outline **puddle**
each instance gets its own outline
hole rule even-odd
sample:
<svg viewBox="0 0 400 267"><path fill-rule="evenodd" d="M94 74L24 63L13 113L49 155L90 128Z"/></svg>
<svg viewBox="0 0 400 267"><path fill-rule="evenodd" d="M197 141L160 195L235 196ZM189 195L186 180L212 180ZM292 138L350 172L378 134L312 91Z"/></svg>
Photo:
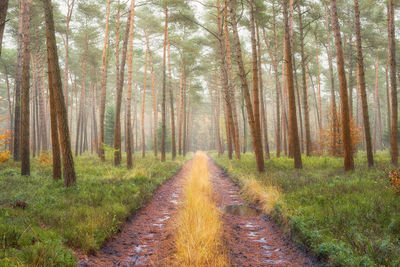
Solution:
<svg viewBox="0 0 400 267"><path fill-rule="evenodd" d="M177 200L171 200L170 202L176 205L179 203Z"/></svg>
<svg viewBox="0 0 400 267"><path fill-rule="evenodd" d="M264 260L263 262L269 264L274 265L286 263L288 262L284 260Z"/></svg>
<svg viewBox="0 0 400 267"><path fill-rule="evenodd" d="M165 221L169 219L171 217L169 216L165 216L165 217L157 219L158 223L159 221L160 223Z"/></svg>
<svg viewBox="0 0 400 267"><path fill-rule="evenodd" d="M257 232L251 232L247 235L250 237L254 237L258 236L259 233Z"/></svg>
<svg viewBox="0 0 400 267"><path fill-rule="evenodd" d="M134 248L135 252L139 253L143 251L143 249L147 247L147 245L138 245Z"/></svg>
<svg viewBox="0 0 400 267"><path fill-rule="evenodd" d="M235 215L241 216L252 217L258 216L261 214L260 210L244 205L228 205L223 208L223 211L230 214Z"/></svg>
<svg viewBox="0 0 400 267"><path fill-rule="evenodd" d="M252 240L255 242L263 243L267 243L266 237L265 239L264 237L256 240Z"/></svg>

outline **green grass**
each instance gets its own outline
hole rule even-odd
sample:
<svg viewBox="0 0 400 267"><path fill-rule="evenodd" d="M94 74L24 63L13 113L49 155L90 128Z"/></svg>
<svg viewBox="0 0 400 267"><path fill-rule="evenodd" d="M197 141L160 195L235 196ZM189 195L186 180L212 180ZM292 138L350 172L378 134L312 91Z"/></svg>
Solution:
<svg viewBox="0 0 400 267"><path fill-rule="evenodd" d="M51 165L41 164L36 159L32 159L32 175L28 177L21 176L18 164L11 161L0 164L0 266L76 266L76 260L74 254L70 248L92 253L99 249L102 243L116 233L130 214L139 208L149 199L156 188L167 179L177 172L184 162L183 158L163 163L149 155L144 159L138 157L134 159L134 170L126 170L124 163L119 167L112 166L111 162L102 163L96 156L85 155L76 159L77 185L70 188L65 188L62 181L53 181ZM14 206L19 200L28 203L25 209Z"/></svg>
<svg viewBox="0 0 400 267"><path fill-rule="evenodd" d="M282 197L275 206L272 214L278 223L291 234L294 240L308 249L329 266L400 266L400 199L390 187L387 177L388 173L394 167L390 164L389 152L380 152L375 158L376 166L368 171L365 154L360 152L355 160L356 166L356 171L344 173L343 168L343 159L330 157L303 157L303 170L294 170L293 165L293 160L286 158L273 158L265 162L266 174L258 174L253 154L244 154L242 160L229 161L226 156L219 157L214 153L210 153L216 162L226 170L240 185L244 178L254 177L266 185L277 184L282 192Z"/></svg>

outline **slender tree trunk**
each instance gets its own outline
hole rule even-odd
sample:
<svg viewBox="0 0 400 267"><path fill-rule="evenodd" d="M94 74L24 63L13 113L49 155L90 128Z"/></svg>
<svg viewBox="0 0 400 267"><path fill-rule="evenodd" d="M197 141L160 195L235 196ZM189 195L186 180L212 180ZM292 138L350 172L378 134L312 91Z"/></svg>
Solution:
<svg viewBox="0 0 400 267"><path fill-rule="evenodd" d="M259 111L258 103L254 105L256 106L253 111L253 104L252 103L245 71L242 56L241 46L237 27L236 14L235 8L232 0L228 0L228 5L230 13L230 17L233 31L234 43L236 51L236 58L239 70L239 74L245 98L248 117L250 128L251 130L252 142L256 158L258 172L264 172L264 164L263 151L261 139L260 128L257 128L256 123L256 117L257 117L259 121L259 114L254 117L254 110L258 111ZM257 57L255 49L255 38L254 27L252 29L252 35L253 65L253 76L257 76ZM258 102L258 78L254 78L252 83L254 83L253 88L254 97L257 98L254 102ZM252 20L252 25L254 26L254 18L250 20ZM253 4L251 0L251 9ZM260 124L258 121L258 126Z"/></svg>
<svg viewBox="0 0 400 267"><path fill-rule="evenodd" d="M21 111L21 175L30 175L30 132L29 134L30 126L30 60L30 8L31 2L28 0L22 0L21 8L23 8L22 23L22 40L23 44L22 59L22 73L21 90L22 92Z"/></svg>
<svg viewBox="0 0 400 267"><path fill-rule="evenodd" d="M106 93L106 89L107 55L107 51L108 37L109 27L110 5L110 1L112 0L108 0L107 3L106 20L105 31L105 35L103 47L102 58L101 81L101 87L100 110L100 115L99 119L100 127L100 138L99 147L100 157L102 161L105 161L105 153L103 148L104 140L104 121L105 115Z"/></svg>
<svg viewBox="0 0 400 267"><path fill-rule="evenodd" d="M266 109L264 101L263 80L262 76L261 59L261 48L260 39L259 28L257 24L256 28L257 38L258 60L258 65L259 85L260 91L259 89L259 94L261 109L261 121L262 129L264 140L264 147L267 160L268 159L270 158L269 142L268 137L268 131L267 116Z"/></svg>
<svg viewBox="0 0 400 267"><path fill-rule="evenodd" d="M319 44L316 36L316 50L317 48L316 55L317 73L318 91L318 108L320 116L319 117L319 128L321 132L321 130L323 126L322 113L322 106L321 87L321 82L320 73L319 54ZM321 138L321 135L320 136Z"/></svg>
<svg viewBox="0 0 400 267"><path fill-rule="evenodd" d="M96 110L96 98L97 84L95 84L92 88L92 116L93 122L92 120L93 126L92 125L93 132L93 136L94 140L93 141L96 153L98 154L100 153L99 149L98 138L97 129Z"/></svg>
<svg viewBox="0 0 400 267"><path fill-rule="evenodd" d="M168 66L169 84L169 88L170 106L170 110L171 130L171 141L172 149L171 147L172 153L172 159L175 159L177 154L176 147L176 132L175 123L174 104L174 100L172 84L172 75L170 61L170 43L167 34L167 45L168 51L167 49L168 62Z"/></svg>
<svg viewBox="0 0 400 267"><path fill-rule="evenodd" d="M162 96L162 107L161 111L162 119L162 128L161 147L161 160L163 163L166 159L165 153L166 147L165 149L166 137L166 65L167 49L168 27L168 9L166 6L165 11L165 23L164 38L163 59L163 75Z"/></svg>
<svg viewBox="0 0 400 267"><path fill-rule="evenodd" d="M358 72L360 83L360 89L362 105L363 116L365 139L367 151L368 166L371 167L374 165L372 146L369 118L368 109L368 103L367 99L365 79L363 58L361 37L360 14L359 9L358 0L354 0L355 20L356 32L357 50L358 64L359 72Z"/></svg>
<svg viewBox="0 0 400 267"><path fill-rule="evenodd" d="M17 67L15 83L15 101L14 110L15 108L14 115L14 130L13 134L14 142L13 146L14 154L14 161L21 161L21 94L22 78L23 58L24 40L23 25L24 19L23 21L24 11L24 1L27 2L26 0L19 0L19 13L18 36L18 48L17 63Z"/></svg>
<svg viewBox="0 0 400 267"><path fill-rule="evenodd" d="M47 51L49 79L50 89L53 93L56 109L58 126L63 162L63 168L64 184L68 187L76 183L76 178L73 159L71 149L70 138L68 126L68 122L66 109L62 91L62 85L57 52L55 33L54 23L51 4L51 0L44 0L44 7L46 23Z"/></svg>
<svg viewBox="0 0 400 267"><path fill-rule="evenodd" d="M300 7L298 4L299 22L300 39L301 57L302 76L303 98L303 107L305 132L306 154L307 156L311 156L312 150L312 145L310 127L309 109L308 96L308 91L306 77L306 58L304 48L304 38L305 38L303 30L303 24L302 15Z"/></svg>
<svg viewBox="0 0 400 267"><path fill-rule="evenodd" d="M337 147L336 149L337 141L337 132L338 124L337 119L338 119L336 107L335 91L334 82L333 68L332 55L331 40L329 24L329 17L328 8L326 4L325 5L325 22L327 34L328 45L327 49L329 69L329 73L331 86L331 105L332 127L332 153L335 157L337 154Z"/></svg>
<svg viewBox="0 0 400 267"><path fill-rule="evenodd" d="M240 143L239 139L240 139L238 127L238 123L236 106L234 81L232 68L232 64L230 43L228 27L228 8L225 0L224 13L224 21L223 26L224 34L224 41L226 61L227 73L228 83L230 83L230 86L228 86L229 98L229 104L230 114L227 115L232 118L228 118L231 124L231 130L236 158L239 159L241 158L240 151ZM222 38L222 32L221 34L220 38Z"/></svg>
<svg viewBox="0 0 400 267"><path fill-rule="evenodd" d="M0 2L0 55L1 57L2 45L3 35L5 27L6 21L7 12L8 6L8 0L4 0Z"/></svg>
<svg viewBox="0 0 400 267"><path fill-rule="evenodd" d="M395 9L395 0L390 0L389 5L389 10L388 14L389 18L389 24L388 28L389 34L388 33L389 51L390 73L391 103L391 154L392 164L398 165L398 111L397 89L396 80L396 50L395 27L395 15L394 17Z"/></svg>
<svg viewBox="0 0 400 267"><path fill-rule="evenodd" d="M352 146L352 142L350 124L350 119L349 106L346 77L344 66L344 59L343 54L341 37L336 4L336 0L330 0L331 8L332 26L335 38L335 42L337 58L337 66L339 79L340 89L340 97L342 109L342 130L343 134L344 156L344 167L345 171L354 170L354 164Z"/></svg>
<svg viewBox="0 0 400 267"><path fill-rule="evenodd" d="M379 56L377 55L375 70L376 74L375 91L375 95L374 93L375 99L375 118L374 122L375 126L375 139L376 149L381 150L382 148L382 118L380 102L379 90Z"/></svg>
<svg viewBox="0 0 400 267"><path fill-rule="evenodd" d="M127 128L126 140L127 146L126 144L127 164L127 168L130 169L133 167L132 158L132 144L133 146L132 137L131 112L132 92L133 67L132 61L133 59L133 50L134 28L134 15L135 1L133 0L131 2L130 22L131 21L129 29L129 41L128 64L128 75L127 108L126 112L127 116L126 120L127 122L126 126Z"/></svg>
<svg viewBox="0 0 400 267"><path fill-rule="evenodd" d="M64 80L64 89L65 103L67 109L68 107L68 85L69 65L69 33L70 23L72 16L74 5L75 0L69 1L71 0L67 0L67 10L65 34L65 59Z"/></svg>
<svg viewBox="0 0 400 267"><path fill-rule="evenodd" d="M290 142L292 146L293 150L294 164L295 168L302 168L302 163L300 147L298 133L296 113L296 108L294 87L293 74L293 68L291 51L290 36L289 34L290 30L289 26L288 15L287 0L283 0L283 13L284 17L285 37L285 59L284 57L287 84L289 103L289 132Z"/></svg>
<svg viewBox="0 0 400 267"><path fill-rule="evenodd" d="M227 143L228 151L228 155L229 159L232 159L232 139L234 139L233 119L232 112L232 106L230 94L230 88L228 74L228 67L226 61L227 52L226 49L226 43L224 44L225 41L222 22L222 14L220 6L220 2L221 1L217 0L217 5L218 15L217 19L218 29L219 53L220 57L220 62L221 60L220 66L222 77L224 96L224 113L226 129Z"/></svg>
<svg viewBox="0 0 400 267"><path fill-rule="evenodd" d="M143 91L142 100L142 110L141 117L142 143L142 156L144 159L146 151L145 150L145 129L144 125L145 113L145 105L146 95L147 77L147 71L148 53L148 49L146 45L145 60L144 81Z"/></svg>
<svg viewBox="0 0 400 267"><path fill-rule="evenodd" d="M153 141L154 153L155 157L157 157L158 151L157 134L158 120L158 116L157 105L158 107L157 98L157 92L155 84L154 76L153 67L152 57L149 45L149 39L147 34L146 36L146 45L148 50L149 56L149 62L151 81L152 90L153 102L153 118L154 116L153 123Z"/></svg>
<svg viewBox="0 0 400 267"><path fill-rule="evenodd" d="M281 118L280 109L281 111L280 102L281 84L279 79L279 75L277 57L278 59L277 52L277 42L276 25L275 6L273 6L273 19L274 45L274 49L273 54L266 38L264 27L263 30L263 35L265 43L267 47L268 52L272 61L272 65L274 70L275 83L276 95L276 136L275 135L276 141L276 155L279 159L281 151Z"/></svg>
<svg viewBox="0 0 400 267"><path fill-rule="evenodd" d="M122 98L124 82L125 67L127 54L127 49L129 36L129 32L131 21L131 14L135 10L130 9L128 13L128 18L126 26L126 31L124 39L122 56L121 61L119 76L117 87L115 115L114 130L114 165L118 167L121 163L122 158L121 145L121 122L120 118L121 110ZM134 6L134 4L130 6ZM133 1L135 0L130 0Z"/></svg>

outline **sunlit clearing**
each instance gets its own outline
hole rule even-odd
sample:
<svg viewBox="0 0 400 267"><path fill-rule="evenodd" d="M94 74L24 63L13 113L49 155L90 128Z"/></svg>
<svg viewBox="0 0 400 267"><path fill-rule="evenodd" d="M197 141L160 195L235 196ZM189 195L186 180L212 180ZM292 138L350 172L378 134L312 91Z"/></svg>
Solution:
<svg viewBox="0 0 400 267"><path fill-rule="evenodd" d="M178 230L175 243L176 253L173 258L175 265L186 266L229 266L229 259L223 244L222 237L222 224L217 207L212 200L212 189L208 174L207 160L206 155L202 152L197 152L193 164L190 176L184 189L186 199L183 204L178 216Z"/></svg>

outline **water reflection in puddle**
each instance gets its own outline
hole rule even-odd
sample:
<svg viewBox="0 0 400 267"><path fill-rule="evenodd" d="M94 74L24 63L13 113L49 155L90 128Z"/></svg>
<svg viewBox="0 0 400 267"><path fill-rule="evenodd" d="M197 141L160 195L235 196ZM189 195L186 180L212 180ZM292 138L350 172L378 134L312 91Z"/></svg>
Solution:
<svg viewBox="0 0 400 267"><path fill-rule="evenodd" d="M223 208L223 211L230 214L240 216L253 217L258 216L262 213L259 210L245 205L228 205Z"/></svg>

